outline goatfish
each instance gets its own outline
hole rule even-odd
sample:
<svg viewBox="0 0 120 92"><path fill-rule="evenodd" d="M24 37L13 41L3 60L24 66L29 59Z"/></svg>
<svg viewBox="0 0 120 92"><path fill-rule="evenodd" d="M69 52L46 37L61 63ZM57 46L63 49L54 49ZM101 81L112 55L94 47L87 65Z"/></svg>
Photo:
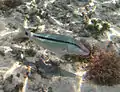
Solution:
<svg viewBox="0 0 120 92"><path fill-rule="evenodd" d="M50 33L34 33L29 31L25 29L25 33L29 38L31 40L36 43L42 47L47 49L53 52L59 57L61 57L65 55L77 55L84 56L88 56L90 53L89 48L88 50L86 46L85 48L85 45L80 42L79 42L75 39L71 37L63 35Z"/></svg>

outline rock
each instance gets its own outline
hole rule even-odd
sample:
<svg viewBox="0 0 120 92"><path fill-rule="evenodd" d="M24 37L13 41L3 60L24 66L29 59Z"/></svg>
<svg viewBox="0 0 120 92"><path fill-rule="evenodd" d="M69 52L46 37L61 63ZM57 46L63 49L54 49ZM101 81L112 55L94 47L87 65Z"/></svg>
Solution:
<svg viewBox="0 0 120 92"><path fill-rule="evenodd" d="M14 64L4 75L4 80L3 87L4 91L11 92L15 90L18 92L19 89L22 89L21 84L23 85L24 81L24 76L26 75L24 75L26 72L25 66L18 65L20 64L18 62Z"/></svg>

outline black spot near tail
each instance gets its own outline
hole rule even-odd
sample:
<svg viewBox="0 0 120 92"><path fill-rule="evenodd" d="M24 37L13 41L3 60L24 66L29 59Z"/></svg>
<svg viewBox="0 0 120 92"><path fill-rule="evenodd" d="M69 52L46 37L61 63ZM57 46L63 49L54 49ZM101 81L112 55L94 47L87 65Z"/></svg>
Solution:
<svg viewBox="0 0 120 92"><path fill-rule="evenodd" d="M24 32L26 33L24 34L28 36L28 32Z"/></svg>

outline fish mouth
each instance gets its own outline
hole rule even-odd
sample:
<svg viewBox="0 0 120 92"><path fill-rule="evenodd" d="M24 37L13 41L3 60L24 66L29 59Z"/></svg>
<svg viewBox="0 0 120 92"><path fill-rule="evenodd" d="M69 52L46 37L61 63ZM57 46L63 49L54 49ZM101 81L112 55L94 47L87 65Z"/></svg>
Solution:
<svg viewBox="0 0 120 92"><path fill-rule="evenodd" d="M82 57L86 56L89 56L90 54L90 52L87 48L85 49L81 52L80 56L84 56Z"/></svg>
<svg viewBox="0 0 120 92"><path fill-rule="evenodd" d="M88 52L83 52L85 53L81 56L89 56L90 55L90 51L86 51Z"/></svg>
<svg viewBox="0 0 120 92"><path fill-rule="evenodd" d="M90 54L89 46L90 47L88 44L81 43L80 42L79 47L81 50L81 56L89 56ZM87 49L87 47L88 47L88 48Z"/></svg>

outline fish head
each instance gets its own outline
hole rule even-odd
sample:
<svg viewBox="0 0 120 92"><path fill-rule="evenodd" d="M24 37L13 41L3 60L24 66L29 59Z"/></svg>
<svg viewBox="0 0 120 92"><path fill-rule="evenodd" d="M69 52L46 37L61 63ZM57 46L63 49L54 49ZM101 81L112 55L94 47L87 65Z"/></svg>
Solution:
<svg viewBox="0 0 120 92"><path fill-rule="evenodd" d="M76 41L76 44L70 45L68 45L68 53L70 54L84 56L89 56L90 52L90 46L86 43L84 42L86 41Z"/></svg>

